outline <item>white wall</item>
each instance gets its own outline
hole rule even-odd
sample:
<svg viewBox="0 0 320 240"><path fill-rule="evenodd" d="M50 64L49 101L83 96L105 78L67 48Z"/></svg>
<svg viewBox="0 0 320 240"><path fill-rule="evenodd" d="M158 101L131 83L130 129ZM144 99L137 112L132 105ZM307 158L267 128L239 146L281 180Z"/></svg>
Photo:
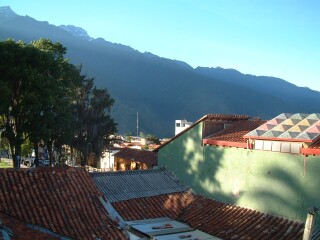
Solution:
<svg viewBox="0 0 320 240"><path fill-rule="evenodd" d="M194 123L190 122L186 121L188 120L175 120L175 135L176 135L182 131L189 127Z"/></svg>

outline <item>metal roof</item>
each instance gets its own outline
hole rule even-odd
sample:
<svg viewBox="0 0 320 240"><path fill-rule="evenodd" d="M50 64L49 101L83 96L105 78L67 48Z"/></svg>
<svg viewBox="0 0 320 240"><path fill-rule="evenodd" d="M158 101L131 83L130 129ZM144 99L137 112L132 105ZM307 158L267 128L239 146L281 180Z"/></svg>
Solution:
<svg viewBox="0 0 320 240"><path fill-rule="evenodd" d="M99 190L104 194L108 201L113 202L121 201L136 198L147 197L178 192L184 192L189 190L189 188L179 181L170 171L163 169L155 169L151 170L141 170L129 171L107 172L98 172L90 173Z"/></svg>

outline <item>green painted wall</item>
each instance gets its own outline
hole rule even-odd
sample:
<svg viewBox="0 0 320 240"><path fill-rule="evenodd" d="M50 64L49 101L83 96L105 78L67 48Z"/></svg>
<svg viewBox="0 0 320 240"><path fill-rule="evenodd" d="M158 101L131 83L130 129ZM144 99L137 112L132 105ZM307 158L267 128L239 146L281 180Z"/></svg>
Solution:
<svg viewBox="0 0 320 240"><path fill-rule="evenodd" d="M300 155L234 148L229 148L210 146L201 146L202 128L202 122L165 146L159 150L158 157L159 165L164 166L173 171L179 179L192 188L195 192L218 200L251 208L277 215L284 216L293 219L305 220L308 210L312 206L320 207L320 158L312 156L306 157Z"/></svg>

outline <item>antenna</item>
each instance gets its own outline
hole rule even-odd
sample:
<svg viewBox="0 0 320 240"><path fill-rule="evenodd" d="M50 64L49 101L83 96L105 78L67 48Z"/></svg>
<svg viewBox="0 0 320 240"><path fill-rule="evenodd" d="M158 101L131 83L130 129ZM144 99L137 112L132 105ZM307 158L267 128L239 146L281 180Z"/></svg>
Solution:
<svg viewBox="0 0 320 240"><path fill-rule="evenodd" d="M139 133L138 135L139 131L139 116L137 111L137 135L135 136L139 136Z"/></svg>

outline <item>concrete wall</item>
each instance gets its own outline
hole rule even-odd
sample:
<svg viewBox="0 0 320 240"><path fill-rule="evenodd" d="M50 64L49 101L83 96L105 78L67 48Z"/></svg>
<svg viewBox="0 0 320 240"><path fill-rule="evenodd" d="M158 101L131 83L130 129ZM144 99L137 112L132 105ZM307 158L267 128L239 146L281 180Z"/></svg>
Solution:
<svg viewBox="0 0 320 240"><path fill-rule="evenodd" d="M179 179L199 193L218 200L243 206L278 215L287 217L293 219L305 220L308 210L312 206L320 207L320 158L312 156L306 157L302 155L233 148L228 148L212 146L201 146L202 128L202 122L159 150L158 157L159 166L165 166L174 172Z"/></svg>

